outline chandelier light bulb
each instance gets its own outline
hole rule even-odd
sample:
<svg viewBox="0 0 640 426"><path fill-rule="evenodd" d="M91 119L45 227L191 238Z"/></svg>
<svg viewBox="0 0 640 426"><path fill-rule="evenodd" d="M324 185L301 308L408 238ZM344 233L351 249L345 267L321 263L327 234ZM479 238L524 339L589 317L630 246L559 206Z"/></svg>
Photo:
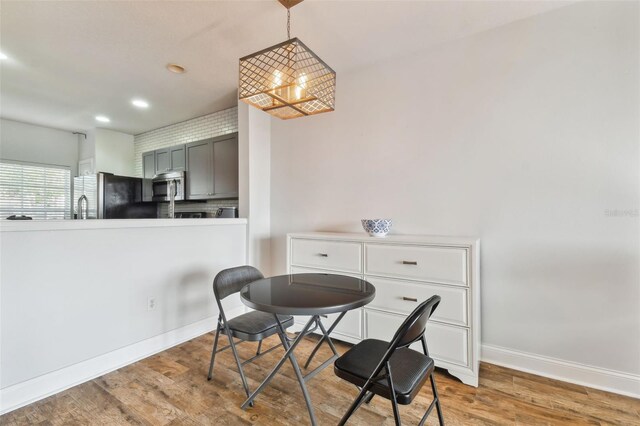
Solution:
<svg viewBox="0 0 640 426"><path fill-rule="evenodd" d="M273 88L279 88L281 85L282 87L282 72L278 70L275 70L274 73L274 84Z"/></svg>
<svg viewBox="0 0 640 426"><path fill-rule="evenodd" d="M307 79L306 75L303 73L299 76L297 85L295 88L295 96L297 100L298 100L302 99L305 95L304 94L304 90L306 87L306 83Z"/></svg>

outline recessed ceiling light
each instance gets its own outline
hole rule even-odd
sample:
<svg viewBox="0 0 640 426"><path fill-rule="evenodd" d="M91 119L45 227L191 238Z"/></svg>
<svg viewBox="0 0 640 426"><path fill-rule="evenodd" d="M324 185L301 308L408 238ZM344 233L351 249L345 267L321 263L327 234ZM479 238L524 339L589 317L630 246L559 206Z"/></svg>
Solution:
<svg viewBox="0 0 640 426"><path fill-rule="evenodd" d="M185 69L184 67L177 64L168 64L167 67L168 70L174 73L181 74L187 71Z"/></svg>
<svg viewBox="0 0 640 426"><path fill-rule="evenodd" d="M97 121L106 123L110 122L110 119L108 117L101 115L97 115L99 116L95 116L95 118Z"/></svg>
<svg viewBox="0 0 640 426"><path fill-rule="evenodd" d="M5 54L1 52L0 53L0 60L4 60L8 59L8 56Z"/></svg>
<svg viewBox="0 0 640 426"><path fill-rule="evenodd" d="M148 108L149 106L148 102L145 101L141 99L135 99L130 102L133 104L133 105L139 108Z"/></svg>

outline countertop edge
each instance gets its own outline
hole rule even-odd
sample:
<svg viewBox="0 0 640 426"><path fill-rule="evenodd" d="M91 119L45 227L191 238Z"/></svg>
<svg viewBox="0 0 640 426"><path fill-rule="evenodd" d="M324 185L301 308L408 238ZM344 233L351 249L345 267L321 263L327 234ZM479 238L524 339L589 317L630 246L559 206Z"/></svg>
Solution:
<svg viewBox="0 0 640 426"><path fill-rule="evenodd" d="M246 225L248 222L246 218L237 218L203 219L200 218L196 219L99 219L77 220L41 220L19 221L10 221L6 220L0 221L0 232L22 232L45 231L87 230L96 229L148 228L210 226Z"/></svg>
<svg viewBox="0 0 640 426"><path fill-rule="evenodd" d="M479 245L480 241L480 237L472 236L423 235L421 234L399 234L391 233L384 237L375 238L370 236L365 232L356 233L354 232L341 232L313 231L311 232L293 232L287 233L287 238L313 239L361 242L372 244L436 244L460 246L466 246Z"/></svg>

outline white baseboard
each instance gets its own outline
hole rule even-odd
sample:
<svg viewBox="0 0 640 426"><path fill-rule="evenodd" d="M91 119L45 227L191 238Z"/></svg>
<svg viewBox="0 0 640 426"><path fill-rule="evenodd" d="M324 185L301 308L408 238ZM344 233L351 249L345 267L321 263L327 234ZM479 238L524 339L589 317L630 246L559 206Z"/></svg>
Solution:
<svg viewBox="0 0 640 426"><path fill-rule="evenodd" d="M62 391L110 372L160 352L211 331L215 328L217 316L204 319L197 322L162 334L99 356L43 375L8 387L0 390L0 415L4 414ZM230 319L244 312L244 305L225 312Z"/></svg>
<svg viewBox="0 0 640 426"><path fill-rule="evenodd" d="M482 344L482 361L550 378L611 392L636 398L640 398L640 375L636 375L557 359L529 353L517 351L501 347Z"/></svg>

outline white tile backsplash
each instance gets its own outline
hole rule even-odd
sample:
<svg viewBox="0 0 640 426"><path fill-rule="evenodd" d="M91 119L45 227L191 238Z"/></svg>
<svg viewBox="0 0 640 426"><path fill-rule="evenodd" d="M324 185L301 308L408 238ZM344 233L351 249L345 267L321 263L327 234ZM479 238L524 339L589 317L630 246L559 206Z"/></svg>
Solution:
<svg viewBox="0 0 640 426"><path fill-rule="evenodd" d="M134 152L135 176L142 177L142 153L153 150L200 140L238 131L238 118L237 107L233 107L228 109L164 127L139 134L134 136Z"/></svg>

